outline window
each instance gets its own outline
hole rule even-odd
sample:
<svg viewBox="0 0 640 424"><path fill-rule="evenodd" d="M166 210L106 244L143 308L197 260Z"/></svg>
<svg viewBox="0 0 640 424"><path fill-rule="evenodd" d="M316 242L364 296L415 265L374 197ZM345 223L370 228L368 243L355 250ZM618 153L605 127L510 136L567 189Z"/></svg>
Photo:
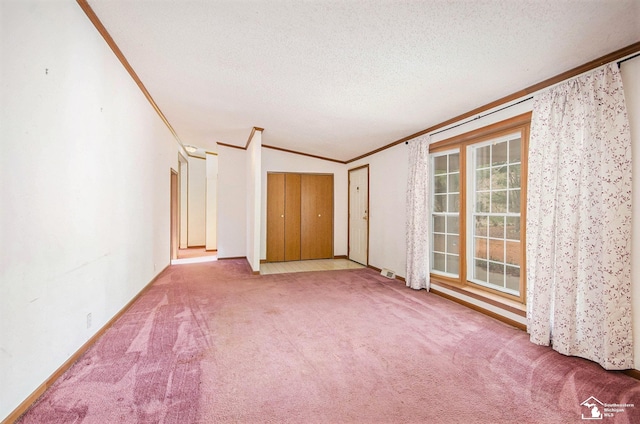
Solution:
<svg viewBox="0 0 640 424"><path fill-rule="evenodd" d="M524 302L524 229L526 181L526 157L530 114L524 114L506 121L434 144L430 147L432 164L431 217L432 221L431 246L431 273L434 280L461 286L473 287Z"/></svg>
<svg viewBox="0 0 640 424"><path fill-rule="evenodd" d="M460 261L459 242L460 181L459 152L451 152L433 157L433 164L434 173L433 182L433 195L432 222L433 226L432 243L433 255L432 259L433 269L445 274L455 276L459 275L459 265Z"/></svg>

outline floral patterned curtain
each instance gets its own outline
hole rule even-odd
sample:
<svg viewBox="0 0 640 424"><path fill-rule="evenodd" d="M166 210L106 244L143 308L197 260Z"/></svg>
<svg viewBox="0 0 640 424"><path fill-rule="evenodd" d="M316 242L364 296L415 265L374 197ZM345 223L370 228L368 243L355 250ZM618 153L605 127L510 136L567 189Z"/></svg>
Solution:
<svg viewBox="0 0 640 424"><path fill-rule="evenodd" d="M532 342L542 345L552 344L553 348L563 354L583 357L597 362L606 369L627 369L633 367L633 353L631 319L631 278L630 269L632 172L630 131L624 98L621 75L616 64L611 64L543 92L534 98L528 166L527 229L526 233L528 330Z"/></svg>
<svg viewBox="0 0 640 424"><path fill-rule="evenodd" d="M430 270L429 262L430 218L429 204L430 194L430 179L429 136L424 136L409 141L409 162L407 192L407 223L406 227L407 259L406 285L416 290L423 289L429 290L430 286L429 274Z"/></svg>

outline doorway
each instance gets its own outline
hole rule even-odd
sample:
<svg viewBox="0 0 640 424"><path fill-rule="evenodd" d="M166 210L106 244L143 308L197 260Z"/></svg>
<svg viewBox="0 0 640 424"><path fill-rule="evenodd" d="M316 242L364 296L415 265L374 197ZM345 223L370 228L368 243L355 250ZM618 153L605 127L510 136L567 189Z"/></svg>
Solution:
<svg viewBox="0 0 640 424"><path fill-rule="evenodd" d="M349 170L349 185L348 194L349 198L348 241L348 245L349 259L363 265L368 265L369 219L369 164Z"/></svg>

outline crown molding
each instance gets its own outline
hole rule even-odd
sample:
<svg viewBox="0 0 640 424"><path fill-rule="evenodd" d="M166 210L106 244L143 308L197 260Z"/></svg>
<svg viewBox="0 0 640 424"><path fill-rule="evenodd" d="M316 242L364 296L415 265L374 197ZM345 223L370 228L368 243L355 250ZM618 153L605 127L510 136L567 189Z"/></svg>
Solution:
<svg viewBox="0 0 640 424"><path fill-rule="evenodd" d="M264 145L263 143L262 147L274 150L300 155L304 156L318 159L328 161L344 164L348 163L346 162L341 160L310 154L301 152L287 149L269 145Z"/></svg>
<svg viewBox="0 0 640 424"><path fill-rule="evenodd" d="M216 144L220 146L221 146L238 149L242 150L246 150L246 147L239 146L225 143L221 142L217 142Z"/></svg>

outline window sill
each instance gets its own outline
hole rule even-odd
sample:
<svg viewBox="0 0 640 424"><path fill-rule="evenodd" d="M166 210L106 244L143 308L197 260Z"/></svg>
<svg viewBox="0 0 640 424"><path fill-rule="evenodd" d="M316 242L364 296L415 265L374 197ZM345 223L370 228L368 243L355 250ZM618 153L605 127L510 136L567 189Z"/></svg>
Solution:
<svg viewBox="0 0 640 424"><path fill-rule="evenodd" d="M513 300L470 286L464 286L445 281L437 276L431 275L431 282L441 287L467 296L512 313L522 317L526 317L526 305L520 302Z"/></svg>

